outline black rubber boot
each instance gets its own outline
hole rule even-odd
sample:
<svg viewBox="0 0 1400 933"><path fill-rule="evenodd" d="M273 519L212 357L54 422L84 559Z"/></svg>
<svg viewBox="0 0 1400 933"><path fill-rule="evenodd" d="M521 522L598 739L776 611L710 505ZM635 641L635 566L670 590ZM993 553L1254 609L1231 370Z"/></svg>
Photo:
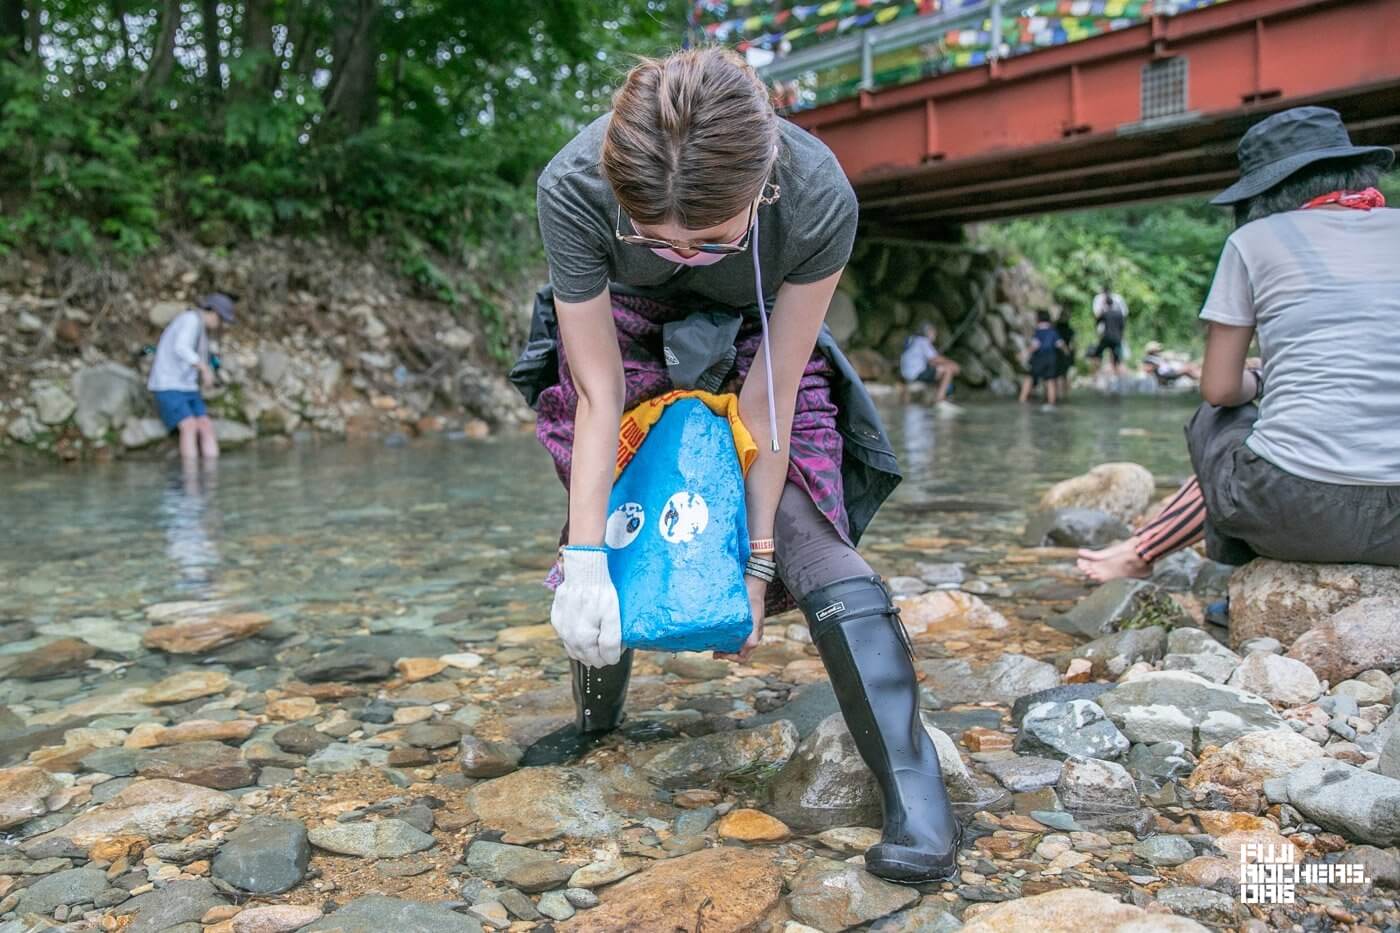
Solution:
<svg viewBox="0 0 1400 933"><path fill-rule="evenodd" d="M957 871L957 855L963 832L946 793L936 749L920 721L917 686L910 643L890 596L877 576L863 576L836 581L809 594L799 602L832 683L847 726L864 761L874 773L882 793L884 819L881 842L865 852L865 868L873 874L894 882L913 883L947 879Z"/></svg>
<svg viewBox="0 0 1400 933"><path fill-rule="evenodd" d="M601 668L590 668L577 661L571 661L572 686L576 712L576 722L544 736L526 750L521 760L521 766L536 766L568 763L575 760L595 747L621 724L633 657L633 650L625 650L617 664Z"/></svg>

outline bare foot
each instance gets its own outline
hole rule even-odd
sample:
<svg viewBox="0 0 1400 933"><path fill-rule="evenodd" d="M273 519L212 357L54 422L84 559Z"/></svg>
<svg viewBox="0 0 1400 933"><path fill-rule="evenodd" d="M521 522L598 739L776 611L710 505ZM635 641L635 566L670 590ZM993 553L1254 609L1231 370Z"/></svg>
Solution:
<svg viewBox="0 0 1400 933"><path fill-rule="evenodd" d="M1138 578L1148 578L1151 574L1153 567L1138 556L1134 542L1130 540L1101 550L1081 550L1077 566L1080 572L1095 582L1102 583L1114 579L1127 577Z"/></svg>

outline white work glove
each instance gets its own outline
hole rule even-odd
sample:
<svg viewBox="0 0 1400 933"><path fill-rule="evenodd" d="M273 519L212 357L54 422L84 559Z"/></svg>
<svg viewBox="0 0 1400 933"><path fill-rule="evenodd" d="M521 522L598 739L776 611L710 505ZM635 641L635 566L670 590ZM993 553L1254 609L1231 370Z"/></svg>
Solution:
<svg viewBox="0 0 1400 933"><path fill-rule="evenodd" d="M619 601L608 571L606 551L602 548L586 547L564 547L562 554L563 581L556 590L551 611L551 623L571 658L593 668L616 664L620 659L622 651Z"/></svg>

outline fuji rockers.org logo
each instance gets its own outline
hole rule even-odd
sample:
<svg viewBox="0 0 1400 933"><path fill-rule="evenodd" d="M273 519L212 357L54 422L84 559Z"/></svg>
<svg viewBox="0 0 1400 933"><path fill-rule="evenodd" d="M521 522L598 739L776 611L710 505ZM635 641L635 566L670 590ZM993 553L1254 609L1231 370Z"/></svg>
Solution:
<svg viewBox="0 0 1400 933"><path fill-rule="evenodd" d="M1313 863L1301 864L1296 861L1296 848L1292 843L1279 844L1246 841L1240 848L1240 902L1246 904L1294 904L1298 885L1329 885L1338 884L1359 885L1367 882L1364 865L1355 863Z"/></svg>

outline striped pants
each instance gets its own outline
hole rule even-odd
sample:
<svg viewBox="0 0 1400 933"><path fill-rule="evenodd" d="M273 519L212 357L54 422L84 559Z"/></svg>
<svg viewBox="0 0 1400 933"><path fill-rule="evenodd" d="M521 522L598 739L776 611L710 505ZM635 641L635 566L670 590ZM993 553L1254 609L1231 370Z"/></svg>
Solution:
<svg viewBox="0 0 1400 933"><path fill-rule="evenodd" d="M1134 535L1135 549L1139 558L1149 565L1170 554L1203 540L1205 532L1206 508L1199 481L1193 476L1164 507L1159 515Z"/></svg>

